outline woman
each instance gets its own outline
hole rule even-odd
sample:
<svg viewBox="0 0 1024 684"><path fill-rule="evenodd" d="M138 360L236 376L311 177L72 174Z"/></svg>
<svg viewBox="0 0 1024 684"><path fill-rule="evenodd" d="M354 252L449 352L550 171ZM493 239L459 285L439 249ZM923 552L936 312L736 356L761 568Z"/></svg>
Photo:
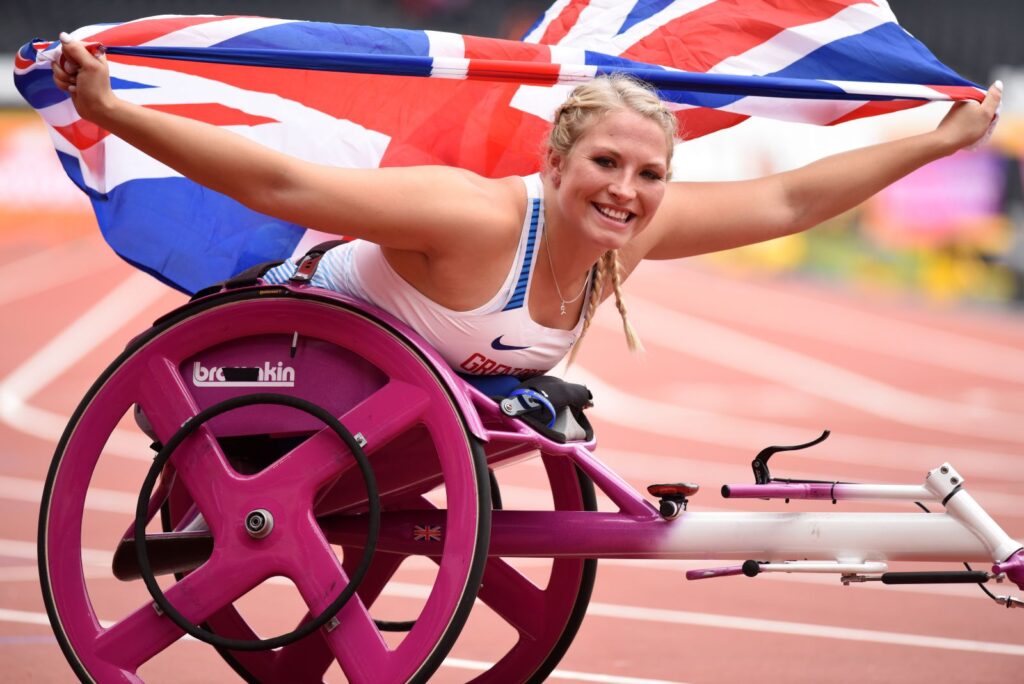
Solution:
<svg viewBox="0 0 1024 684"><path fill-rule="evenodd" d="M445 167L346 169L321 166L284 155L212 126L123 102L112 91L104 57L91 55L82 44L62 36L69 70L54 66L55 83L70 94L79 114L193 180L262 213L317 230L362 238L327 254L318 284L343 291L386 309L423 335L455 369L472 374L532 375L551 369L584 333L598 303L614 292L631 349L640 346L627 318L620 285L642 260L680 258L758 242L805 230L852 207L918 167L978 141L992 124L1001 96L1001 85L990 88L983 103L956 104L935 131L830 157L797 170L743 182L668 184L676 121L651 91L625 78L600 79L577 89L558 110L539 177L487 179L468 171ZM283 266L267 275L270 281L284 281L293 267Z"/></svg>

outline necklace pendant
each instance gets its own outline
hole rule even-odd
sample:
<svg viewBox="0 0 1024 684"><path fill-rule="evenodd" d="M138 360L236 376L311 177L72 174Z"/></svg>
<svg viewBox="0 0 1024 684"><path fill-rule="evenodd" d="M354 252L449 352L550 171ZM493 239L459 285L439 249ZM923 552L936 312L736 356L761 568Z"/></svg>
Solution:
<svg viewBox="0 0 1024 684"><path fill-rule="evenodd" d="M560 315L564 316L567 314L564 300L560 305Z"/></svg>

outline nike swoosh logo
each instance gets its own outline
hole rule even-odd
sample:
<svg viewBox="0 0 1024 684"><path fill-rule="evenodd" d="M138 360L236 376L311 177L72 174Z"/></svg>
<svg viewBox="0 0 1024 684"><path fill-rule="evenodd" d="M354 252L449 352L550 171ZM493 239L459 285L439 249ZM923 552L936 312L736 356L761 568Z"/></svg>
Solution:
<svg viewBox="0 0 1024 684"><path fill-rule="evenodd" d="M522 350L530 348L529 346L513 346L504 344L500 341L503 335L494 339L491 344L491 347L496 350L502 351L506 351Z"/></svg>

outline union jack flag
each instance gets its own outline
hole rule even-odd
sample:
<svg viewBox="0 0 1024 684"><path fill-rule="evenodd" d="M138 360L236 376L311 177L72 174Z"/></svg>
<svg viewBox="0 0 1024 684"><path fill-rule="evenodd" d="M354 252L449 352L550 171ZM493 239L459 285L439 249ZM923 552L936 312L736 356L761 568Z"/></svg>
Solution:
<svg viewBox="0 0 1024 684"><path fill-rule="evenodd" d="M457 165L491 177L529 174L539 167L539 145L553 111L574 85L603 73L627 71L653 83L678 116L684 136L695 137L731 126L753 115L828 125L914 106L930 100L982 99L982 91L941 64L897 23L885 0L634 0L557 0L520 42L428 31L401 30L240 16L155 16L121 24L80 27L72 36L106 45L113 85L122 99L222 126L268 146L318 163L365 167L429 164ZM52 84L50 64L59 57L59 42L34 42L24 45L15 58L15 82L23 96L45 119L66 174L90 197L105 239L124 259L182 291L192 292L261 262L300 254L325 236L252 211L230 199L200 187L78 116L68 97Z"/></svg>
<svg viewBox="0 0 1024 684"><path fill-rule="evenodd" d="M442 539L442 529L440 525L416 525L413 529L413 541L440 542Z"/></svg>

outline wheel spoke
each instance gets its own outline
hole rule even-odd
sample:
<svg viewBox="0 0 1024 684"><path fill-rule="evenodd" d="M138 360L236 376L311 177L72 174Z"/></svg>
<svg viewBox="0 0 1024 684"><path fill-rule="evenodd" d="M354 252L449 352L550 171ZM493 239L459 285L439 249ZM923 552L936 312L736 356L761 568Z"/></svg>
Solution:
<svg viewBox="0 0 1024 684"><path fill-rule="evenodd" d="M543 634L545 619L545 605L544 592L504 560L494 557L488 559L478 597L524 637L532 639L538 638Z"/></svg>
<svg viewBox="0 0 1024 684"><path fill-rule="evenodd" d="M363 603L356 594L345 604L327 626L320 630L320 635L350 681L387 681L391 653ZM349 580L339 560L318 529L311 526L302 536L308 537L299 545L302 550L301 557L293 558L289 577L296 585L311 614L318 615L336 599L339 594L348 584Z"/></svg>
<svg viewBox="0 0 1024 684"><path fill-rule="evenodd" d="M319 681L333 660L334 655L325 640L321 631L281 650L274 663L275 670L281 679L291 678L295 681ZM357 594L367 608L372 605L406 557L395 554L376 554L373 558L372 565L360 585ZM347 576L351 576L355 570L360 554L346 553L343 567ZM303 622L310 618L308 614Z"/></svg>
<svg viewBox="0 0 1024 684"><path fill-rule="evenodd" d="M370 454L398 434L404 431L421 418L428 405L428 395L413 385L393 380L342 416L339 421L353 434L359 433L366 440L365 453ZM356 465L347 447L329 427L325 427L288 453L260 475L262 486L270 488L287 487L293 492L297 487L312 492L329 480L343 474Z"/></svg>
<svg viewBox="0 0 1024 684"><path fill-rule="evenodd" d="M204 426L200 426L193 435L187 438L175 451L170 460L180 481L208 520L217 520L217 490L223 488L225 480L237 478L212 434ZM139 401L160 442L166 443L184 422L199 412L197 404L182 379L174 362L164 356L150 361L149 374L139 387Z"/></svg>
<svg viewBox="0 0 1024 684"><path fill-rule="evenodd" d="M167 601L195 625L204 622L207 617L256 585L259 579L250 564L212 560L165 591ZM185 634L168 616L158 613L154 603L149 602L97 636L96 651L102 658L132 672Z"/></svg>

